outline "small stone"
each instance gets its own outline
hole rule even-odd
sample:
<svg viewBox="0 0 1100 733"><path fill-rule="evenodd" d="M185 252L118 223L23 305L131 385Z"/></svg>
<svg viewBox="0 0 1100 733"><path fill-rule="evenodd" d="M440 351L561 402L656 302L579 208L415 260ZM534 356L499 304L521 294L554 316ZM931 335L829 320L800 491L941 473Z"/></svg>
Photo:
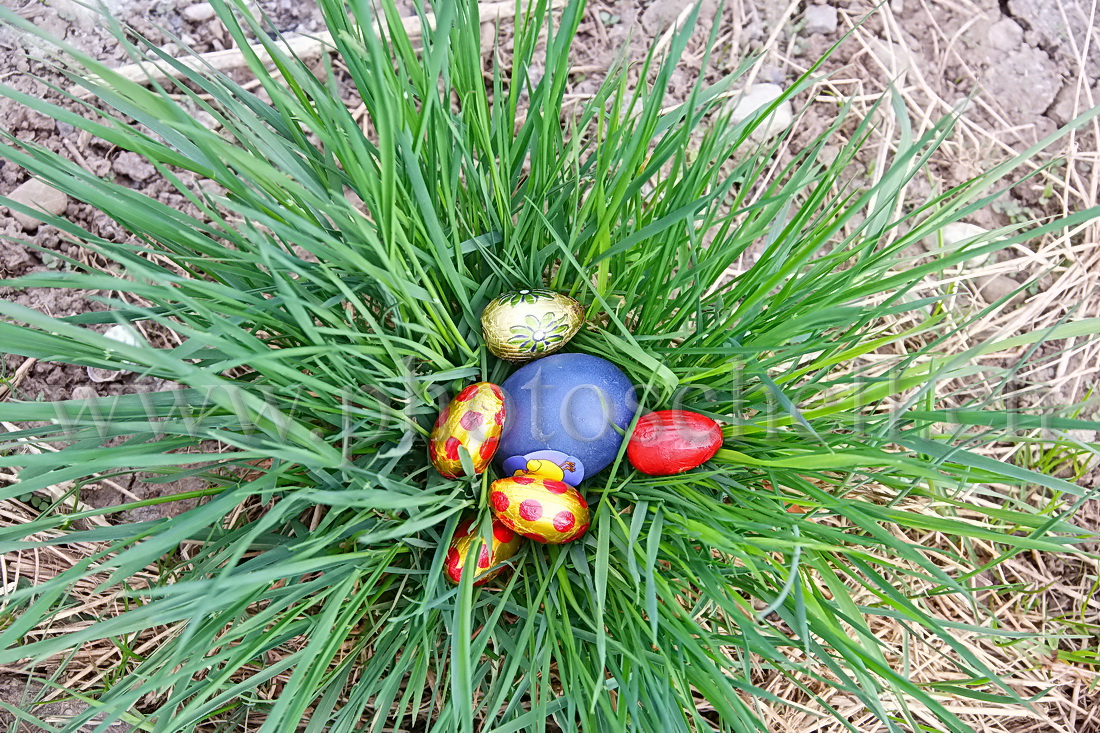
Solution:
<svg viewBox="0 0 1100 733"><path fill-rule="evenodd" d="M117 173L126 176L135 181L146 181L155 174L156 170L144 157L132 152L124 151L113 161L112 168Z"/></svg>
<svg viewBox="0 0 1100 733"><path fill-rule="evenodd" d="M210 3L206 2L202 2L188 6L182 10L181 14L186 20L197 23L205 22L213 19L216 15L216 11Z"/></svg>
<svg viewBox="0 0 1100 733"><path fill-rule="evenodd" d="M757 76L757 80L764 83L781 84L785 79L785 71L776 65L766 64L759 67L759 72Z"/></svg>
<svg viewBox="0 0 1100 733"><path fill-rule="evenodd" d="M98 395L94 388L88 385L81 385L76 387L72 390L71 397L73 399L81 399L86 400L97 399Z"/></svg>
<svg viewBox="0 0 1100 733"><path fill-rule="evenodd" d="M68 204L68 197L63 193L55 189L38 179L31 178L15 189L8 197L14 201L39 210L52 215L61 215L66 211ZM26 231L35 231L41 222L35 218L19 212L12 211L12 216L22 227Z"/></svg>
<svg viewBox="0 0 1100 733"><path fill-rule="evenodd" d="M1055 98L1053 103L1046 112L1046 116L1053 120L1057 125L1062 126L1074 118L1075 104L1075 98L1077 94L1077 84L1075 80L1070 80L1062 86ZM1077 115L1087 110L1087 103L1082 92L1082 99L1076 103L1076 109Z"/></svg>
<svg viewBox="0 0 1100 733"><path fill-rule="evenodd" d="M738 124L759 110L770 105L783 94L783 88L779 85L767 83L758 83L736 100L732 115L732 123ZM793 122L793 110L789 101L784 101L769 115L762 119L758 127L750 134L751 138L759 142L779 134Z"/></svg>
<svg viewBox="0 0 1100 733"><path fill-rule="evenodd" d="M1037 49L1021 45L1018 49L1001 55L982 77L984 96L1013 119L1018 119L1025 115L1041 115L1050 107L1062 85L1062 76L1060 70L1046 53Z"/></svg>
<svg viewBox="0 0 1100 733"><path fill-rule="evenodd" d="M480 48L483 53L491 52L496 48L497 42L497 26L495 22L487 22L480 25Z"/></svg>
<svg viewBox="0 0 1100 733"><path fill-rule="evenodd" d="M876 38L871 38L869 45L874 56L886 71L898 75L894 85L901 86L904 81L904 76L913 63L913 53L906 47L895 42L891 42Z"/></svg>
<svg viewBox="0 0 1100 733"><path fill-rule="evenodd" d="M990 26L987 32L989 44L994 48L1004 51L1016 50L1024 44L1024 32L1020 25L1010 18L1006 17Z"/></svg>
<svg viewBox="0 0 1100 733"><path fill-rule="evenodd" d="M904 13L904 0L890 0L889 6L892 12L896 15L900 15Z"/></svg>
<svg viewBox="0 0 1100 733"><path fill-rule="evenodd" d="M655 0L645 11L641 17L641 23L644 29L652 34L660 33L673 24L687 5L683 0ZM708 28L714 20L717 10L717 2L713 0L704 0L699 10L696 24L697 28Z"/></svg>
<svg viewBox="0 0 1100 733"><path fill-rule="evenodd" d="M804 13L805 31L809 34L830 34L836 31L838 24L838 14L836 8L828 5L812 5L807 7Z"/></svg>
<svg viewBox="0 0 1100 733"><path fill-rule="evenodd" d="M1005 275L998 274L991 276L979 278L975 281L979 289L979 294L985 302L991 304L1009 296L1020 288L1020 283ZM1027 294L1022 290L1007 301L1007 304L1014 304L1020 302Z"/></svg>
<svg viewBox="0 0 1100 733"><path fill-rule="evenodd" d="M204 110L199 110L194 113L194 119L198 122L207 130L214 131L218 130L221 126L220 122L211 114Z"/></svg>
<svg viewBox="0 0 1100 733"><path fill-rule="evenodd" d="M970 240L974 240L989 234L988 230L976 225L965 222L953 222L943 226L938 232L925 238L924 243L928 251L956 250L957 246ZM969 260L965 263L965 268L971 270L994 264L996 260L995 253L991 253L982 257ZM981 246L989 242L983 242ZM975 246L972 242L969 246Z"/></svg>
<svg viewBox="0 0 1100 733"><path fill-rule="evenodd" d="M987 229L965 222L953 222L943 226L938 232L938 236L942 241L942 247L947 248L964 241L977 238L988 233ZM941 246L936 235L930 235L927 239L930 246L937 248Z"/></svg>

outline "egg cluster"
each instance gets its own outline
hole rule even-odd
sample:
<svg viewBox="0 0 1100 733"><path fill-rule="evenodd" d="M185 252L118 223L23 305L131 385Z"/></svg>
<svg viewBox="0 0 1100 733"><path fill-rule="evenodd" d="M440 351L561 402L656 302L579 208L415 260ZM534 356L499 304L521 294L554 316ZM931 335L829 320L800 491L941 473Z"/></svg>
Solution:
<svg viewBox="0 0 1100 733"><path fill-rule="evenodd" d="M440 413L429 438L429 458L438 472L448 478L482 474L493 461L503 477L490 484L489 506L493 514L491 543L477 531L473 515L464 518L452 537L444 565L447 578L459 583L468 559L477 556L473 583L480 586L495 577L518 550L523 537L542 544L563 544L582 537L590 526L590 509L578 486L586 478L603 470L618 457L624 436L637 414L634 386L620 369L606 359L582 353L556 354L583 325L583 306L570 297L549 290L525 289L503 294L489 303L481 317L483 337L490 352L503 360L524 364L499 386L482 381L465 387ZM710 459L722 445L721 427L709 417L684 410L664 410L640 416L627 446L626 456L635 469L650 476L670 475L693 469Z"/></svg>

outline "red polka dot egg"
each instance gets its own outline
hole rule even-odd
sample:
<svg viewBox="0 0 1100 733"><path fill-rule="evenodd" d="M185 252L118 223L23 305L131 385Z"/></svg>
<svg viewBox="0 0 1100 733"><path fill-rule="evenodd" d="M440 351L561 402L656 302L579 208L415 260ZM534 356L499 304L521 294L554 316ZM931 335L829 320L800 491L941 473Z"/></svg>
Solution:
<svg viewBox="0 0 1100 733"><path fill-rule="evenodd" d="M496 451L505 417L504 395L500 387L488 382L478 382L463 389L440 414L430 435L429 454L432 463L439 473L448 478L456 478L466 475L460 453L461 448L468 453L475 475L483 472Z"/></svg>
<svg viewBox="0 0 1100 733"><path fill-rule="evenodd" d="M516 554L522 542L521 537L498 520L492 521L492 548L487 547L472 516L463 520L456 529L448 549L444 566L447 578L456 584L460 582L464 568L470 555L471 544L477 544L477 555L474 586L479 586L488 582L498 575L504 568L500 567L490 571L492 567L509 559Z"/></svg>
<svg viewBox="0 0 1100 733"><path fill-rule="evenodd" d="M494 481L491 487L490 502L492 510L501 523L523 536L543 544L560 544L572 541L583 535L589 526L589 509L585 500L577 490L563 481L530 476L515 476Z"/></svg>

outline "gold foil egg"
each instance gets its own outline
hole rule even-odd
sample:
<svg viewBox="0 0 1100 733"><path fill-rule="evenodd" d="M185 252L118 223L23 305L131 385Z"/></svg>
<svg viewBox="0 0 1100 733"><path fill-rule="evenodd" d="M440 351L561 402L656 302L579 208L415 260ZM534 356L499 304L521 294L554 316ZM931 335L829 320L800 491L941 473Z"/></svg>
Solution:
<svg viewBox="0 0 1100 733"><path fill-rule="evenodd" d="M499 358L514 362L524 362L548 355L560 349L577 333L583 322L584 308L579 302L565 295L544 289L523 289L502 294L488 304L481 314L483 336L490 352Z"/></svg>
<svg viewBox="0 0 1100 733"><path fill-rule="evenodd" d="M496 451L505 417L504 395L500 387L488 382L478 382L463 389L440 414L430 435L429 446L429 458L438 472L449 479L465 476L459 452L459 447L464 447L469 454L476 475L483 472Z"/></svg>
<svg viewBox="0 0 1100 733"><path fill-rule="evenodd" d="M459 524L451 540L444 565L447 578L456 584L460 582L472 542L478 546L474 585L479 586L489 582L502 571L503 567L487 572L489 568L513 557L522 543L522 538L498 520L492 521L492 547L487 548L473 518L466 518Z"/></svg>
<svg viewBox="0 0 1100 733"><path fill-rule="evenodd" d="M494 481L491 487L490 505L497 518L506 526L521 535L537 542L548 544L561 544L577 539L587 531L589 524L589 509L585 500L577 490L562 481L526 476L515 476Z"/></svg>

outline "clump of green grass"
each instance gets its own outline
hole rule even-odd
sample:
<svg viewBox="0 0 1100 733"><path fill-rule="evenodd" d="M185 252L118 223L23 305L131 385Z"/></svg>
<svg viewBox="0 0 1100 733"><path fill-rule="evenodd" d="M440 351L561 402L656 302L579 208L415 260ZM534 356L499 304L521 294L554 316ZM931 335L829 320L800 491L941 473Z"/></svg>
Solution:
<svg viewBox="0 0 1100 733"><path fill-rule="evenodd" d="M220 72L177 68L183 81L142 86L70 48L65 67L98 100L81 115L4 87L3 94L148 159L196 208L193 216L91 174L53 153L9 136L0 154L78 200L92 204L134 235L127 243L105 241L60 218L48 222L125 271L124 279L71 262L74 272L38 272L8 285L126 292L128 301L99 296L109 310L57 319L3 302L0 341L15 355L138 372L180 384L178 391L54 403L0 402L0 419L37 425L4 436L0 466L19 470L19 482L0 490L4 500L58 484L79 488L124 473L203 477L199 506L168 520L125 522L130 505L52 510L0 532L5 551L84 543L75 565L7 596L13 609L0 632L0 665L55 663L51 684L64 685L65 656L105 641L126 646L117 669L83 699L89 708L67 725L122 719L143 729L398 730L766 730L759 709L785 703L756 684L762 673L783 675L839 719L819 690L832 687L862 703L890 731L921 728L910 707L926 708L949 731L969 730L942 700L1025 702L953 636L957 628L929 610L928 597L973 594L978 570L966 557L901 541L891 525L990 542L1001 551L1072 552L1071 506L1085 497L1075 484L982 456L982 444L1016 439L1034 427L1077 428L1091 423L944 402L936 387L947 380L990 375L970 365L979 356L1045 339L1093 336L1100 324L1085 320L948 355L940 299L906 297L919 280L1018 241L1096 218L1092 210L923 260L907 258L909 245L995 199L1004 180L1039 147L902 215L901 191L951 131L951 118L913 140L902 109L897 151L877 184L862 191L844 177L872 129L868 115L831 163L818 156L845 118L769 177L770 151L747 142L760 117L732 125L727 101L738 74L695 88L682 104L664 99L668 81L692 30L677 32L663 57L650 56L635 87L624 68L613 69L595 97L562 119L571 45L584 7L575 1L553 17L544 1L520 9L511 59L485 79L475 2L444 3L417 48L391 4L320 2L345 72L327 62L319 78L240 7L213 1L238 46L259 39L276 61L273 70L246 54L259 88L251 92ZM660 480L636 475L623 460L587 484L594 524L582 542L521 550L512 575L488 588L450 587L441 571L447 541L464 510L484 511L489 477L447 481L430 469L423 445L440 400L472 380L502 381L511 367L487 355L479 335L479 310L501 291L526 284L568 292L588 305L591 325L569 347L615 361L642 387L643 410L680 405L724 422L727 445L704 469ZM904 661L887 657L869 623L879 616L924 629L958 671L935 688L909 680ZM90 579L124 607L93 622L50 633L74 602L71 590ZM105 340L91 326L136 322L176 337L173 348L130 347ZM967 500L1032 483L1068 498L1039 510L1005 496L1002 504ZM752 245L764 245L756 265L732 278L723 275ZM132 641L156 628L160 641L138 654ZM359 125L342 96L363 101L367 124ZM213 116L218 130L195 121L187 104ZM58 446L59 452L26 452L30 443ZM893 345L895 357L864 358Z"/></svg>

